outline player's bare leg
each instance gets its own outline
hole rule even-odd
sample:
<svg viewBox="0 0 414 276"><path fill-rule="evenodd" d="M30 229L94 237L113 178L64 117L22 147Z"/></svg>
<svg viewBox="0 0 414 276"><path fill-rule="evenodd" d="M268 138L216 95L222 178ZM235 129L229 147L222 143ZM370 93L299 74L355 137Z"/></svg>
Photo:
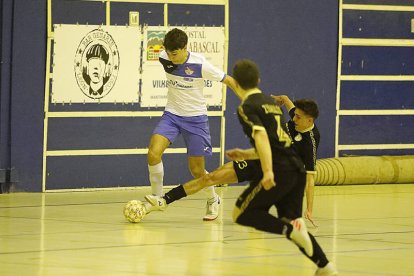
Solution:
<svg viewBox="0 0 414 276"><path fill-rule="evenodd" d="M152 194L160 196L164 195L163 194L162 190L163 188L163 184L164 170L162 160L162 156L164 152L168 147L170 145L170 141L165 137L161 135L157 134L152 134L150 142L147 156L149 175L151 186Z"/></svg>
<svg viewBox="0 0 414 276"><path fill-rule="evenodd" d="M196 193L204 188L221 184L237 183L237 176L234 170L233 166L233 162L228 162L214 171L204 175L203 177L189 181L183 185L184 190L187 196Z"/></svg>
<svg viewBox="0 0 414 276"><path fill-rule="evenodd" d="M144 196L146 200L153 205L156 210L165 210L168 204L187 196L195 193L207 187L208 187L220 184L226 184L235 183L238 181L236 173L233 167L233 162L229 162L210 173L206 174L200 178L194 179L184 184L174 188L165 194L164 197L160 197L151 195Z"/></svg>
<svg viewBox="0 0 414 276"><path fill-rule="evenodd" d="M203 189L205 193L207 198L206 209L206 214L203 218L203 220L209 221L217 218L218 216L220 200L219 196L216 194L214 186L210 186ZM196 179L203 177L207 173L205 169L205 160L204 156L188 156L188 163L189 169L193 177Z"/></svg>

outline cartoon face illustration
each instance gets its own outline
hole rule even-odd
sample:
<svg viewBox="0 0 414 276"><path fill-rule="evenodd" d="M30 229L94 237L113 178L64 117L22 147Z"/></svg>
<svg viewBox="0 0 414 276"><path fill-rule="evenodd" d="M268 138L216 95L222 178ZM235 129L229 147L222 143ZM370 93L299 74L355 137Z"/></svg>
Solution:
<svg viewBox="0 0 414 276"><path fill-rule="evenodd" d="M88 75L90 78L91 83L95 84L99 84L99 83L103 84L103 77L105 69L106 64L105 63L103 60L97 58L93 58L88 61Z"/></svg>
<svg viewBox="0 0 414 276"><path fill-rule="evenodd" d="M110 35L102 30L98 29L87 34L81 42L75 56L75 76L79 86L83 93L90 98L98 99L104 97L112 88L116 80L119 68L119 54L115 43Z"/></svg>
<svg viewBox="0 0 414 276"><path fill-rule="evenodd" d="M102 93L101 89L106 82L107 78L104 79L104 75L106 70L106 65L109 59L109 55L105 48L100 44L96 44L90 47L86 55L87 65L86 73L88 77L84 80L90 85L91 93L95 92L99 94L103 94Z"/></svg>

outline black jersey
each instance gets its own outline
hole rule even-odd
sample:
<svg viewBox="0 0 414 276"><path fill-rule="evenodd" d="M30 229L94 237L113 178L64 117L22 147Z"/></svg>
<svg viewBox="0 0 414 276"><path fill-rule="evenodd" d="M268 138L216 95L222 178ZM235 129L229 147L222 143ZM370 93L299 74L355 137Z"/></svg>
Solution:
<svg viewBox="0 0 414 276"><path fill-rule="evenodd" d="M291 120L287 123L288 133L292 140L294 150L298 153L302 160L305 165L305 168L308 173L316 173L316 169L317 149L319 145L320 139L320 134L318 129L315 124L311 129L302 132L298 132L295 128L295 123ZM290 117L293 119L295 110L293 107L289 112Z"/></svg>
<svg viewBox="0 0 414 276"><path fill-rule="evenodd" d="M274 100L270 97L262 94L260 90L255 90L248 94L238 109L238 114L239 120L243 128L244 133L249 137L251 145L255 148L255 142L252 136L254 130L258 130L262 129L266 130L269 140L272 152L272 158L275 169L289 169L287 170L298 169L303 171L304 166L300 158L291 147L292 142L287 132L280 107L275 104Z"/></svg>

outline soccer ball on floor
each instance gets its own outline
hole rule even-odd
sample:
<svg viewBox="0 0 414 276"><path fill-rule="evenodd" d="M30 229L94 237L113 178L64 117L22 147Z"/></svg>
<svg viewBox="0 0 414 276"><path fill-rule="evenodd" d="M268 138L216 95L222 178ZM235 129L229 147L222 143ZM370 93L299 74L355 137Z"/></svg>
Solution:
<svg viewBox="0 0 414 276"><path fill-rule="evenodd" d="M143 219L146 214L146 210L144 205L141 201L137 200L130 200L125 206L123 210L124 217L130 222L135 223L139 222Z"/></svg>

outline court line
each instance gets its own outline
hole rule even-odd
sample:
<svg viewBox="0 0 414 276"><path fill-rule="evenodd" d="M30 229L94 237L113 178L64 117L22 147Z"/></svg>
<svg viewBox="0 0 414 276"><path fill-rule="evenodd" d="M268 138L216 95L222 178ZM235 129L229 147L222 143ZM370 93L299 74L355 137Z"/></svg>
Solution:
<svg viewBox="0 0 414 276"><path fill-rule="evenodd" d="M134 245L118 245L102 246L84 247L66 248L56 249L34 250L21 251L7 252L0 252L0 256L8 255L29 254L43 252L66 252L70 251L93 250L105 249L120 248L127 248L155 246L168 246L177 245L213 243L222 243L225 241L213 241L209 240L207 241L185 241L161 243L153 243ZM325 251L325 253L330 254L334 253L337 254L345 253L368 252L390 251L399 250L413 250L413 247L402 247L392 248L386 247L388 248L365 249L349 250L329 251ZM273 254L259 255L253 257L255 258L270 257L285 256L289 256L298 255L300 252L293 252L291 253L283 253ZM252 256L234 256L230 257L210 258L210 260L224 260L252 258ZM228 240L228 242L251 240L262 240L262 237L257 239L246 239ZM280 236L279 239L285 239L284 237Z"/></svg>

